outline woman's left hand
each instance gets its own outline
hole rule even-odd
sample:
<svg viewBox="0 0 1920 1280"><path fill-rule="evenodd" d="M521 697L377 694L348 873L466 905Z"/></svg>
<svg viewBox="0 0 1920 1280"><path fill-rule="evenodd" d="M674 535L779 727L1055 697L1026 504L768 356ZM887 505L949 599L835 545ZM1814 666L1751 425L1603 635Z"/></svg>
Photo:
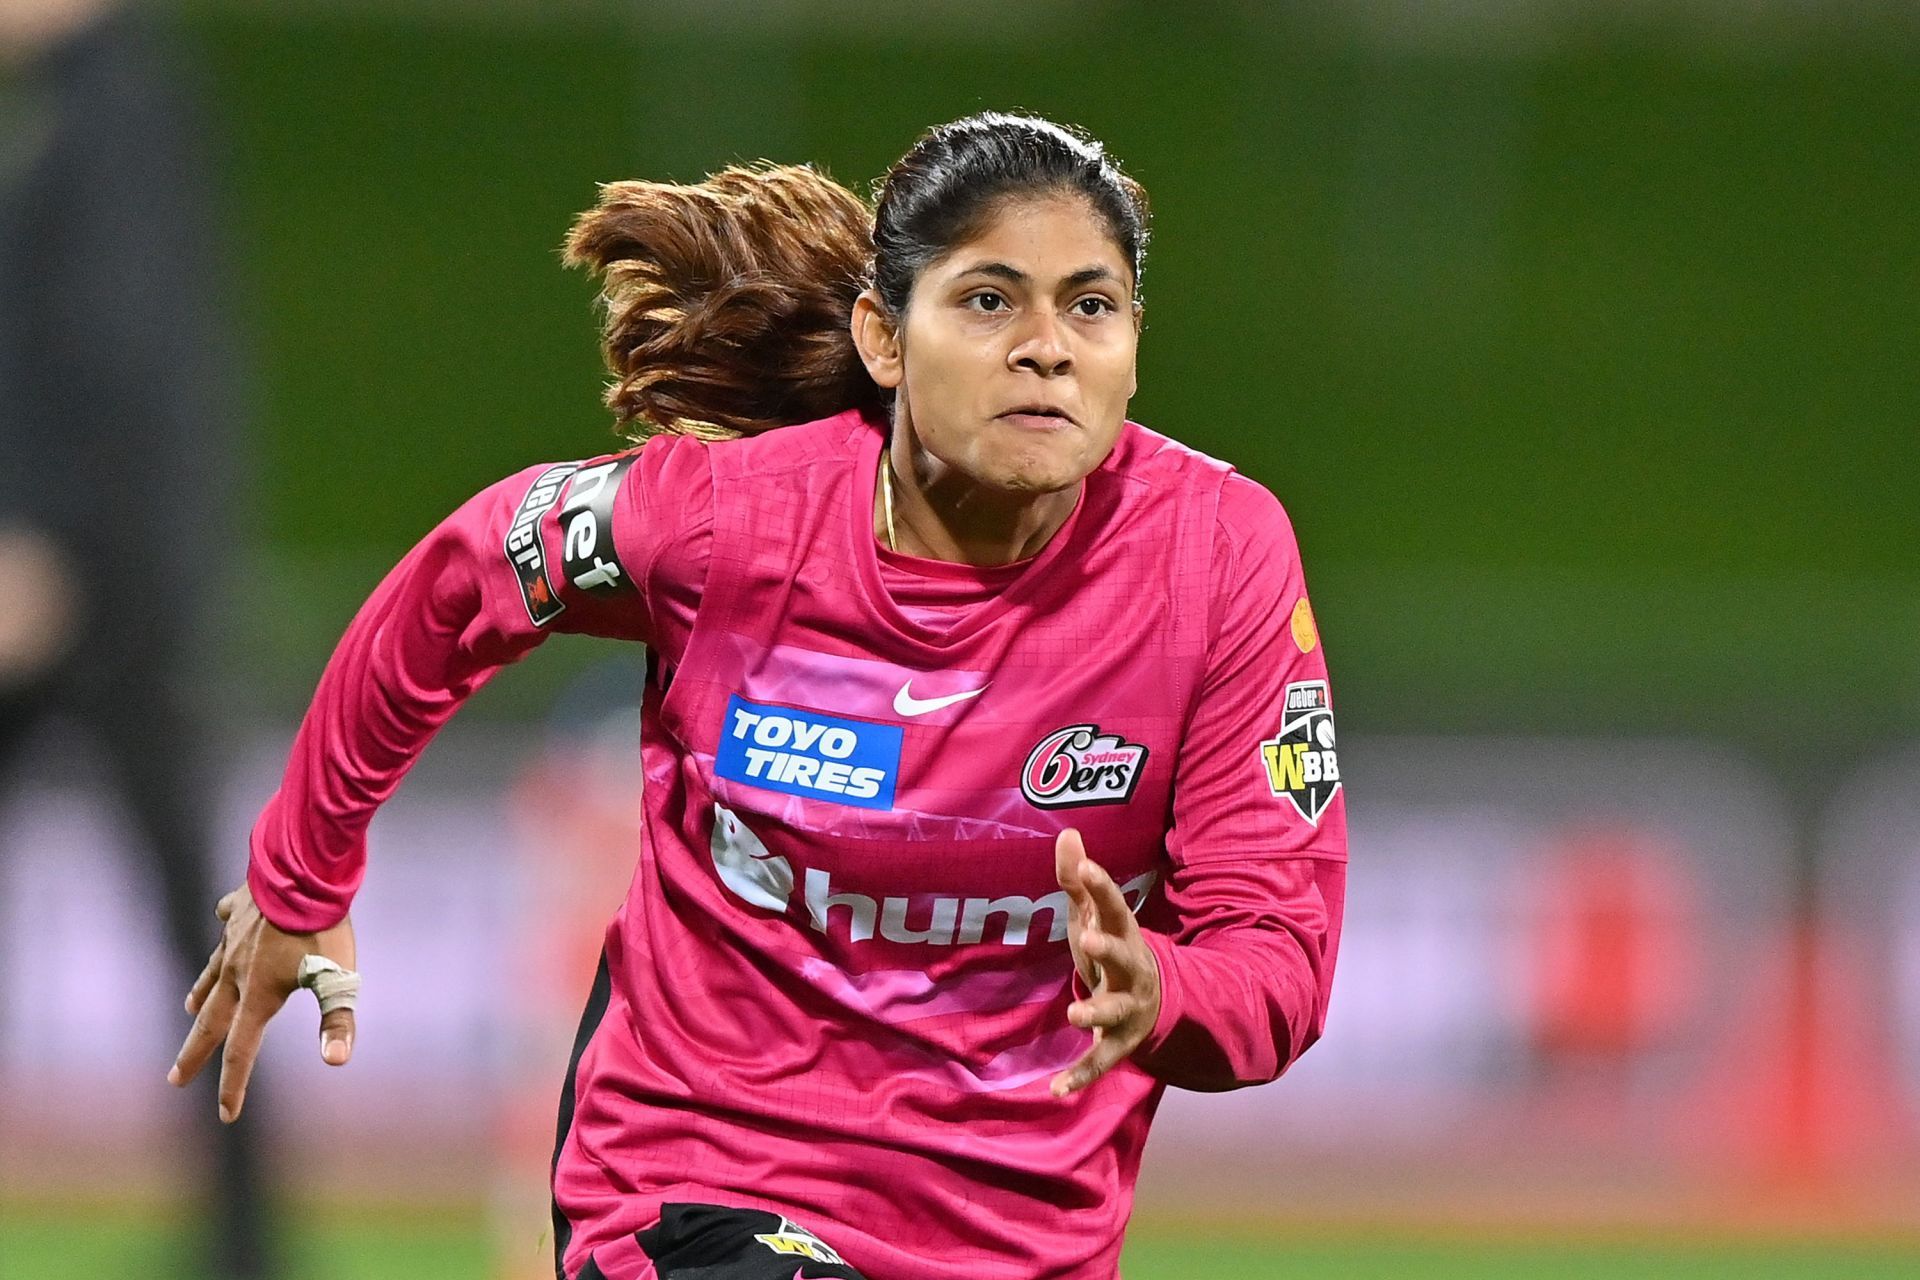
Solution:
<svg viewBox="0 0 1920 1280"><path fill-rule="evenodd" d="M1134 915L1111 876L1088 856L1078 831L1067 829L1056 840L1056 878L1070 902L1068 938L1075 966L1092 993L1068 1006L1068 1017L1074 1026L1093 1030L1093 1045L1079 1060L1053 1078L1050 1091L1060 1098L1087 1087L1134 1051L1152 1031L1160 1010L1161 994L1157 959L1145 941Z"/></svg>

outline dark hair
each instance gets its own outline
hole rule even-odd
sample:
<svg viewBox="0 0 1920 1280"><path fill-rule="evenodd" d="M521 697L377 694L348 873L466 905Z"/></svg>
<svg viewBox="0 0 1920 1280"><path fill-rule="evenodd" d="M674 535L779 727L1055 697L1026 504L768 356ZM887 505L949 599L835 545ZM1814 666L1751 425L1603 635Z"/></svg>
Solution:
<svg viewBox="0 0 1920 1280"><path fill-rule="evenodd" d="M875 213L852 192L810 166L732 165L698 184L620 182L603 185L597 206L577 218L564 246L564 260L602 277L603 351L613 378L605 397L619 428L636 439L665 431L714 439L748 435L854 408L885 418L893 396L870 380L849 334L853 303L870 284L897 324L904 316L914 283L928 265L980 232L1008 199L1064 194L1082 196L1102 219L1133 268L1136 299L1149 231L1147 194L1084 132L1032 117L990 111L930 129L875 186Z"/></svg>
<svg viewBox="0 0 1920 1280"><path fill-rule="evenodd" d="M1149 233L1150 211L1145 190L1108 157L1102 145L1084 132L1030 116L987 111L928 130L876 186L873 286L895 316L904 315L914 283L927 266L980 232L1008 199L1058 194L1078 195L1089 202L1132 267L1137 300Z"/></svg>

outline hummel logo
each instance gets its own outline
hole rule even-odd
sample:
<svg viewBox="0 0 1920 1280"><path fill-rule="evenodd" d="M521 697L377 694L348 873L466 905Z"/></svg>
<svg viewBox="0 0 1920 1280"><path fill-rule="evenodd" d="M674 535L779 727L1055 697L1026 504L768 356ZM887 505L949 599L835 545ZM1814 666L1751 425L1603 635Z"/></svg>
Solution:
<svg viewBox="0 0 1920 1280"><path fill-rule="evenodd" d="M913 717L939 710L978 695L984 691L987 686L950 695L927 699L914 698L910 692L910 678L896 694L893 705L895 712L901 716Z"/></svg>

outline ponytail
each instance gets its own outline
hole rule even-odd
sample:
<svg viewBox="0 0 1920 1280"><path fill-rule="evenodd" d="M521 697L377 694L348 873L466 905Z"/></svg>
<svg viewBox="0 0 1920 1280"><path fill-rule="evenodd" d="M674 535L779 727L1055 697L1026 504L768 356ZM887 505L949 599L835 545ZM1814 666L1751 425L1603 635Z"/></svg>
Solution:
<svg viewBox="0 0 1920 1280"><path fill-rule="evenodd" d="M872 253L872 214L857 195L810 167L761 164L728 167L698 185L627 181L602 185L597 207L578 216L563 248L566 265L586 268L601 279L604 310L603 351L612 380L604 397L621 431L636 440L664 432L716 440L749 435L858 407L884 419L890 396L869 378L849 335L853 303L867 281Z"/></svg>

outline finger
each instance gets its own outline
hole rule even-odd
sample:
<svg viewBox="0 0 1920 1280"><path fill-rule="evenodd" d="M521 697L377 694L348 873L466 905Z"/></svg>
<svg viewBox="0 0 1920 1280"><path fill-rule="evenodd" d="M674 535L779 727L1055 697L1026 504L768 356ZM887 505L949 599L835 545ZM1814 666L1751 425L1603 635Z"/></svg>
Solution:
<svg viewBox="0 0 1920 1280"><path fill-rule="evenodd" d="M197 1015L201 1006L219 978L223 969L224 942L216 946L204 968L193 984L186 998L185 1007L187 1013Z"/></svg>
<svg viewBox="0 0 1920 1280"><path fill-rule="evenodd" d="M351 1007L336 1009L322 1016L320 1031L321 1056L329 1065L340 1066L348 1062L352 1053L356 1028L355 1014ZM343 917L341 921L315 935L318 953L352 972L357 968L357 949L350 918Z"/></svg>
<svg viewBox="0 0 1920 1280"><path fill-rule="evenodd" d="M1105 932L1124 937L1137 927L1128 904L1111 876L1096 862L1088 858L1083 864L1081 872L1095 919Z"/></svg>
<svg viewBox="0 0 1920 1280"><path fill-rule="evenodd" d="M249 985L227 1037L222 1057L219 1093L221 1119L228 1124L237 1119L243 1106L245 1093L264 1035L266 1024L285 1002L285 994L271 992L256 982Z"/></svg>
<svg viewBox="0 0 1920 1280"><path fill-rule="evenodd" d="M345 1065L351 1057L355 1028L354 1012L343 1008L332 1011L322 1017L320 1031L321 1055L326 1064L336 1066Z"/></svg>
<svg viewBox="0 0 1920 1280"><path fill-rule="evenodd" d="M238 889L223 896L216 904L215 913L220 920L224 921L230 918L237 903Z"/></svg>
<svg viewBox="0 0 1920 1280"><path fill-rule="evenodd" d="M226 1036L238 1006L238 990L229 979L217 982L203 1003L167 1076L168 1082L182 1087L197 1075Z"/></svg>
<svg viewBox="0 0 1920 1280"><path fill-rule="evenodd" d="M1056 881L1067 892L1076 905L1090 905L1083 878L1084 869L1088 863L1083 841L1077 829L1067 828L1056 837Z"/></svg>
<svg viewBox="0 0 1920 1280"><path fill-rule="evenodd" d="M1139 1013L1140 1003L1136 996L1125 992L1102 992L1069 1005L1068 1018L1072 1024L1083 1029L1117 1028Z"/></svg>
<svg viewBox="0 0 1920 1280"><path fill-rule="evenodd" d="M1051 1094L1057 1098L1062 1098L1084 1087L1088 1081L1084 1078L1089 1064L1094 1056L1094 1046L1090 1048L1075 1061L1052 1078L1049 1086ZM1096 1032L1096 1048L1098 1039L1104 1033Z"/></svg>
<svg viewBox="0 0 1920 1280"><path fill-rule="evenodd" d="M1057 836L1055 847L1056 880L1068 897L1068 937L1076 971L1083 982L1090 987L1097 986L1101 980L1098 971L1082 954L1079 945L1080 932L1094 917L1093 903L1087 894L1082 877L1082 869L1088 865L1083 841L1077 830L1068 827Z"/></svg>
<svg viewBox="0 0 1920 1280"><path fill-rule="evenodd" d="M1054 1077L1050 1087L1054 1097L1063 1097L1086 1088L1105 1074L1131 1051L1132 1044L1127 1040L1096 1029L1093 1045L1081 1058L1068 1068Z"/></svg>
<svg viewBox="0 0 1920 1280"><path fill-rule="evenodd" d="M1080 936L1080 948L1083 954L1101 966L1111 985L1121 981L1129 982L1142 974L1151 961L1144 945L1134 939L1118 937L1095 926L1085 929Z"/></svg>

